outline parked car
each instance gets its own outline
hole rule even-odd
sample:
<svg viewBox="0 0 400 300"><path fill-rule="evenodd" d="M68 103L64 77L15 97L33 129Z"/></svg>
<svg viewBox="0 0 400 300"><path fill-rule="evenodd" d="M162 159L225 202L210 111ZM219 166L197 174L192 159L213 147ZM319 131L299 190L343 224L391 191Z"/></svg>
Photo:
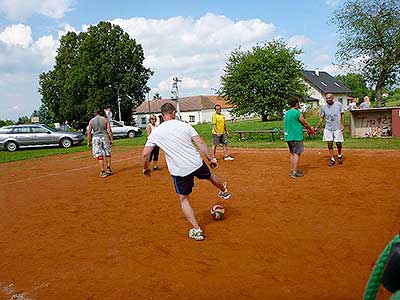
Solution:
<svg viewBox="0 0 400 300"><path fill-rule="evenodd" d="M43 124L26 124L22 125L5 126L0 128L0 149L4 148L12 152L24 147L38 147L58 145L65 148L80 144L84 140L84 136L82 133L74 132L68 132L58 131L55 129Z"/></svg>
<svg viewBox="0 0 400 300"><path fill-rule="evenodd" d="M139 136L142 134L142 130L140 128L133 126L127 126L115 120L111 120L110 123L114 137L126 137L131 138Z"/></svg>

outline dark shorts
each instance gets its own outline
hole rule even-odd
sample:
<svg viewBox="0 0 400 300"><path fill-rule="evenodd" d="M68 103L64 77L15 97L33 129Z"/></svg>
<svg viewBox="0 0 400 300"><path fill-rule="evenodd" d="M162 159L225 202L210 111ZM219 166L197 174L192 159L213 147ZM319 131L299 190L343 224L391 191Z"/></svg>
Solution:
<svg viewBox="0 0 400 300"><path fill-rule="evenodd" d="M304 146L303 141L287 141L288 146L291 154L297 154L299 155L303 153L304 151Z"/></svg>
<svg viewBox="0 0 400 300"><path fill-rule="evenodd" d="M215 134L211 135L213 136L213 145L222 144L227 144L227 138L225 134L220 135L222 136L218 136Z"/></svg>
<svg viewBox="0 0 400 300"><path fill-rule="evenodd" d="M186 176L183 177L179 176L172 176L174 182L176 193L182 195L187 195L191 194L193 186L194 186L194 177L197 177L199 179L208 179L212 176L210 170L204 161L203 160L203 165L199 168L190 174Z"/></svg>

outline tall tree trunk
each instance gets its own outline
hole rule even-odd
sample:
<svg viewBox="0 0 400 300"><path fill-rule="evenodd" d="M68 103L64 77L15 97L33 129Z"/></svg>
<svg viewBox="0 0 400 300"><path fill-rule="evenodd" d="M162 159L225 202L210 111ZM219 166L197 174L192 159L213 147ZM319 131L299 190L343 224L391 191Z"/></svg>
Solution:
<svg viewBox="0 0 400 300"><path fill-rule="evenodd" d="M382 93L383 87L381 83L379 82L378 82L375 89L376 95L376 107L381 107L382 105Z"/></svg>

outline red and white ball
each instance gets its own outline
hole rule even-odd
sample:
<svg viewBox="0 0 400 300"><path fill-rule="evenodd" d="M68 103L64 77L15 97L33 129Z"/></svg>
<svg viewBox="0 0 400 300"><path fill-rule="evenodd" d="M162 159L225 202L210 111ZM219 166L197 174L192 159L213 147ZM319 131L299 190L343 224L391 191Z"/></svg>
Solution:
<svg viewBox="0 0 400 300"><path fill-rule="evenodd" d="M222 205L218 204L212 207L210 211L211 215L214 220L221 220L223 217L225 212L225 208Z"/></svg>

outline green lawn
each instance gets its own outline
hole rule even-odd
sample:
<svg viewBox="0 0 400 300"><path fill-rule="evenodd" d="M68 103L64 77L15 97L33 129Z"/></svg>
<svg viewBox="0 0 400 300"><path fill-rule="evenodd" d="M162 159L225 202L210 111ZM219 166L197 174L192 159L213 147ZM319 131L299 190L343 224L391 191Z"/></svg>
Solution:
<svg viewBox="0 0 400 300"><path fill-rule="evenodd" d="M0 163L28 159L43 157L53 155L87 151L89 156L90 153L86 146L86 140L79 146L68 149L59 148L55 147L42 149L27 149L21 150L11 153L4 150L0 152ZM348 123L349 125L349 117L346 112L345 119L346 126L345 135L345 148L362 149L400 149L400 139L384 138L351 138L349 132ZM232 134L229 143L230 147L257 148L287 148L287 144L279 138L272 142L269 134L254 134L246 136L244 140L240 140L238 135ZM283 121L262 122L259 120L245 120L247 121L228 122L228 128L231 133L235 130L249 130L283 128ZM143 147L147 137L145 135L131 139L115 139L114 151L125 151L137 147ZM326 148L326 143L322 142L322 137L320 133L314 137L305 137L305 146L308 148ZM198 132L210 146L212 141L211 124L203 124L194 126ZM318 118L308 118L307 121L311 126L315 126L318 122Z"/></svg>

